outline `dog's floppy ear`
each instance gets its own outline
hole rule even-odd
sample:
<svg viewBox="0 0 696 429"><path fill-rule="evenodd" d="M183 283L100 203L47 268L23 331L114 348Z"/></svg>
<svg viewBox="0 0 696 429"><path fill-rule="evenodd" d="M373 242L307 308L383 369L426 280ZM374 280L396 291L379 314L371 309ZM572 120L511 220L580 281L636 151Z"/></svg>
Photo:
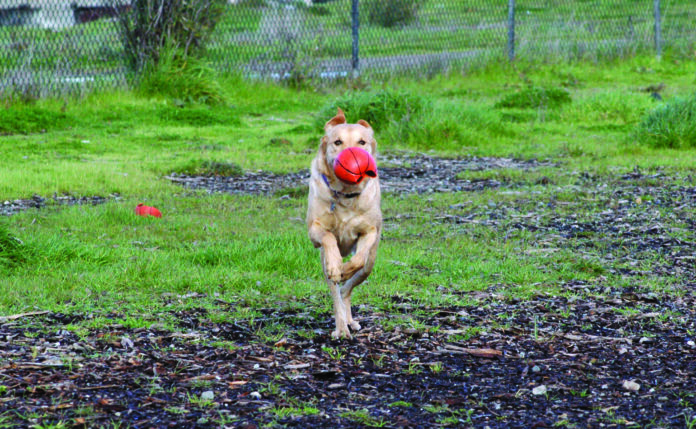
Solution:
<svg viewBox="0 0 696 429"><path fill-rule="evenodd" d="M347 123L346 122L346 120L344 112L339 108L338 107L336 116L329 120L325 125L325 131L327 131L332 128L338 125Z"/></svg>
<svg viewBox="0 0 696 429"><path fill-rule="evenodd" d="M327 164L326 153L326 149L328 145L328 138L325 134L321 139L318 152L319 162L317 167L320 173L329 176L331 170Z"/></svg>
<svg viewBox="0 0 696 429"><path fill-rule="evenodd" d="M371 128L370 124L366 121L362 119L361 119L356 123L360 125L361 125L366 128Z"/></svg>

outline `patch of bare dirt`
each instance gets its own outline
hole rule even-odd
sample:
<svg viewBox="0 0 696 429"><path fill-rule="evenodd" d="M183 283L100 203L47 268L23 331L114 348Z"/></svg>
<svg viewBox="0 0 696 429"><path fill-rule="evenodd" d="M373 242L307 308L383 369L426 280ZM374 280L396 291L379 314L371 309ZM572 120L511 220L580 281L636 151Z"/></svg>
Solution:
<svg viewBox="0 0 696 429"><path fill-rule="evenodd" d="M475 191L503 186L501 182L489 179L471 180L457 178L458 174L465 171L476 171L505 168L528 169L554 164L532 160L517 160L508 158L476 157L453 159L434 157L422 154L413 154L402 156L380 156L378 171L382 192L408 193ZM310 174L308 170L286 174L276 174L265 172L248 172L242 175L229 177L221 176L190 176L174 173L165 178L191 189L205 189L211 192L222 192L236 194L273 194L306 186Z"/></svg>
<svg viewBox="0 0 696 429"><path fill-rule="evenodd" d="M109 200L117 200L121 197L117 194L113 194L108 197L98 196L91 196L55 195L49 198L46 198L36 195L29 199L22 199L6 200L0 203L0 215L11 215L18 212L32 208L36 208L40 209L50 206L81 205L95 205L102 204Z"/></svg>
<svg viewBox="0 0 696 429"><path fill-rule="evenodd" d="M693 420L696 407L696 301L692 295L670 300L636 289L612 289L607 298L571 299L542 295L528 301L511 301L493 291L472 294L482 305L464 308L431 308L425 316L418 316L419 305L402 296L393 297L395 312L386 314L364 306L357 310L364 327L352 341L333 342L328 334L333 322L330 314L264 309L265 316L252 321L215 323L208 320L206 310L196 308L176 313L181 331L172 333L156 327L131 329L115 324L78 336L63 327L87 316L54 314L36 316L34 321L19 319L0 324L0 350L5 360L0 366L0 419L22 427L61 421L77 426L94 427L116 421L133 428L290 426L295 427L409 427L464 426L502 428L554 427L560 424L575 427L684 427ZM261 338L255 334L283 322L285 334L275 339ZM595 286L578 282L566 286L591 293ZM643 307L639 313L615 311L617 307ZM393 322L413 317L419 326ZM237 303L219 303L222 308L233 310Z"/></svg>
<svg viewBox="0 0 696 429"><path fill-rule="evenodd" d="M497 231L504 237L511 237L524 232L534 238L535 252L552 253L562 249L573 249L587 269L609 276L658 278L666 284L680 284L696 290L696 210L696 178L689 175L671 176L661 172L647 174L637 170L614 176L594 176L579 172L574 184L548 192L542 201L529 198L527 194L516 201L493 204L486 207L466 205L453 206L446 212L434 217L436 221L452 223L454 229L465 230L472 224L485 225ZM556 199L557 194L564 194L563 200ZM567 195L576 195L570 201Z"/></svg>

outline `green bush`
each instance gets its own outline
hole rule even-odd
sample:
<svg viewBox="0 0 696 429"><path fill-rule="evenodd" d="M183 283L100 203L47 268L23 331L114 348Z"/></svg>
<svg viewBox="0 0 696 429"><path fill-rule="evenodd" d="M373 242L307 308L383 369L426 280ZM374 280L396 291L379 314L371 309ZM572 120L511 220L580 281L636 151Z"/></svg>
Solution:
<svg viewBox="0 0 696 429"><path fill-rule="evenodd" d="M426 0L368 0L364 2L365 8L368 23L387 28L398 27L407 25L415 20L421 8Z"/></svg>
<svg viewBox="0 0 696 429"><path fill-rule="evenodd" d="M320 112L316 124L318 128L323 130L324 124L336 114L337 108L341 108L345 113L349 122L355 122L360 119L364 119L377 131L383 130L392 124L407 122L422 113L430 103L422 97L390 90L384 90L377 92L353 92L325 106Z"/></svg>
<svg viewBox="0 0 696 429"><path fill-rule="evenodd" d="M187 56L179 49L169 49L164 52L157 64L150 64L139 82L139 88L145 95L163 95L183 103L202 103L212 105L219 105L224 101L223 90L216 77L215 71L204 60Z"/></svg>
<svg viewBox="0 0 696 429"><path fill-rule="evenodd" d="M133 72L140 73L149 65L158 63L164 49L173 49L181 51L184 57L201 55L211 34L224 11L226 0L133 0L130 9L119 14L118 19L127 62Z"/></svg>
<svg viewBox="0 0 696 429"><path fill-rule="evenodd" d="M691 148L696 147L696 93L689 96L675 98L661 105L648 113L638 125L632 134L632 140L658 148Z"/></svg>
<svg viewBox="0 0 696 429"><path fill-rule="evenodd" d="M498 108L554 108L559 107L572 101L569 92L564 89L551 87L543 87L529 86L517 92L507 95L501 100L494 105Z"/></svg>

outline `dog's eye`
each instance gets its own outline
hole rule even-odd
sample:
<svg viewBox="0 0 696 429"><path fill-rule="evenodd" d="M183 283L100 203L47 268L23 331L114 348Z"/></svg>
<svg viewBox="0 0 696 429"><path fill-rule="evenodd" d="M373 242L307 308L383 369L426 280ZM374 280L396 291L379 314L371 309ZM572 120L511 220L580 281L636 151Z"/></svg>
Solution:
<svg viewBox="0 0 696 429"><path fill-rule="evenodd" d="M365 141L361 139L358 143L361 145L365 145L366 143Z"/></svg>
<svg viewBox="0 0 696 429"><path fill-rule="evenodd" d="M341 140L337 140L333 143L337 146L338 146L342 145L342 141Z"/></svg>

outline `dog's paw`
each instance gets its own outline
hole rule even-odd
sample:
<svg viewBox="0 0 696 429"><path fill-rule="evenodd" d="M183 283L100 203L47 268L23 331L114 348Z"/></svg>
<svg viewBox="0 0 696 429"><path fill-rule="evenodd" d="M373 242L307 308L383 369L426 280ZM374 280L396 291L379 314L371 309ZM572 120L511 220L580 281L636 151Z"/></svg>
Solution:
<svg viewBox="0 0 696 429"><path fill-rule="evenodd" d="M326 275L328 279L332 281L337 283L341 281L342 279L342 271L340 266L338 265L334 265L336 266L328 266L326 269Z"/></svg>
<svg viewBox="0 0 696 429"><path fill-rule="evenodd" d="M352 339L352 335L351 335L347 325L343 325L345 326L339 327L337 326L336 330L331 333L332 338L335 339L345 338L346 339Z"/></svg>
<svg viewBox="0 0 696 429"><path fill-rule="evenodd" d="M349 279L357 272L362 268L362 265L354 261L353 257L352 259L347 262L343 263L341 270L341 281L345 281Z"/></svg>
<svg viewBox="0 0 696 429"><path fill-rule="evenodd" d="M353 320L352 321L348 323L348 324L353 331L359 331L361 328L361 326L357 321Z"/></svg>

